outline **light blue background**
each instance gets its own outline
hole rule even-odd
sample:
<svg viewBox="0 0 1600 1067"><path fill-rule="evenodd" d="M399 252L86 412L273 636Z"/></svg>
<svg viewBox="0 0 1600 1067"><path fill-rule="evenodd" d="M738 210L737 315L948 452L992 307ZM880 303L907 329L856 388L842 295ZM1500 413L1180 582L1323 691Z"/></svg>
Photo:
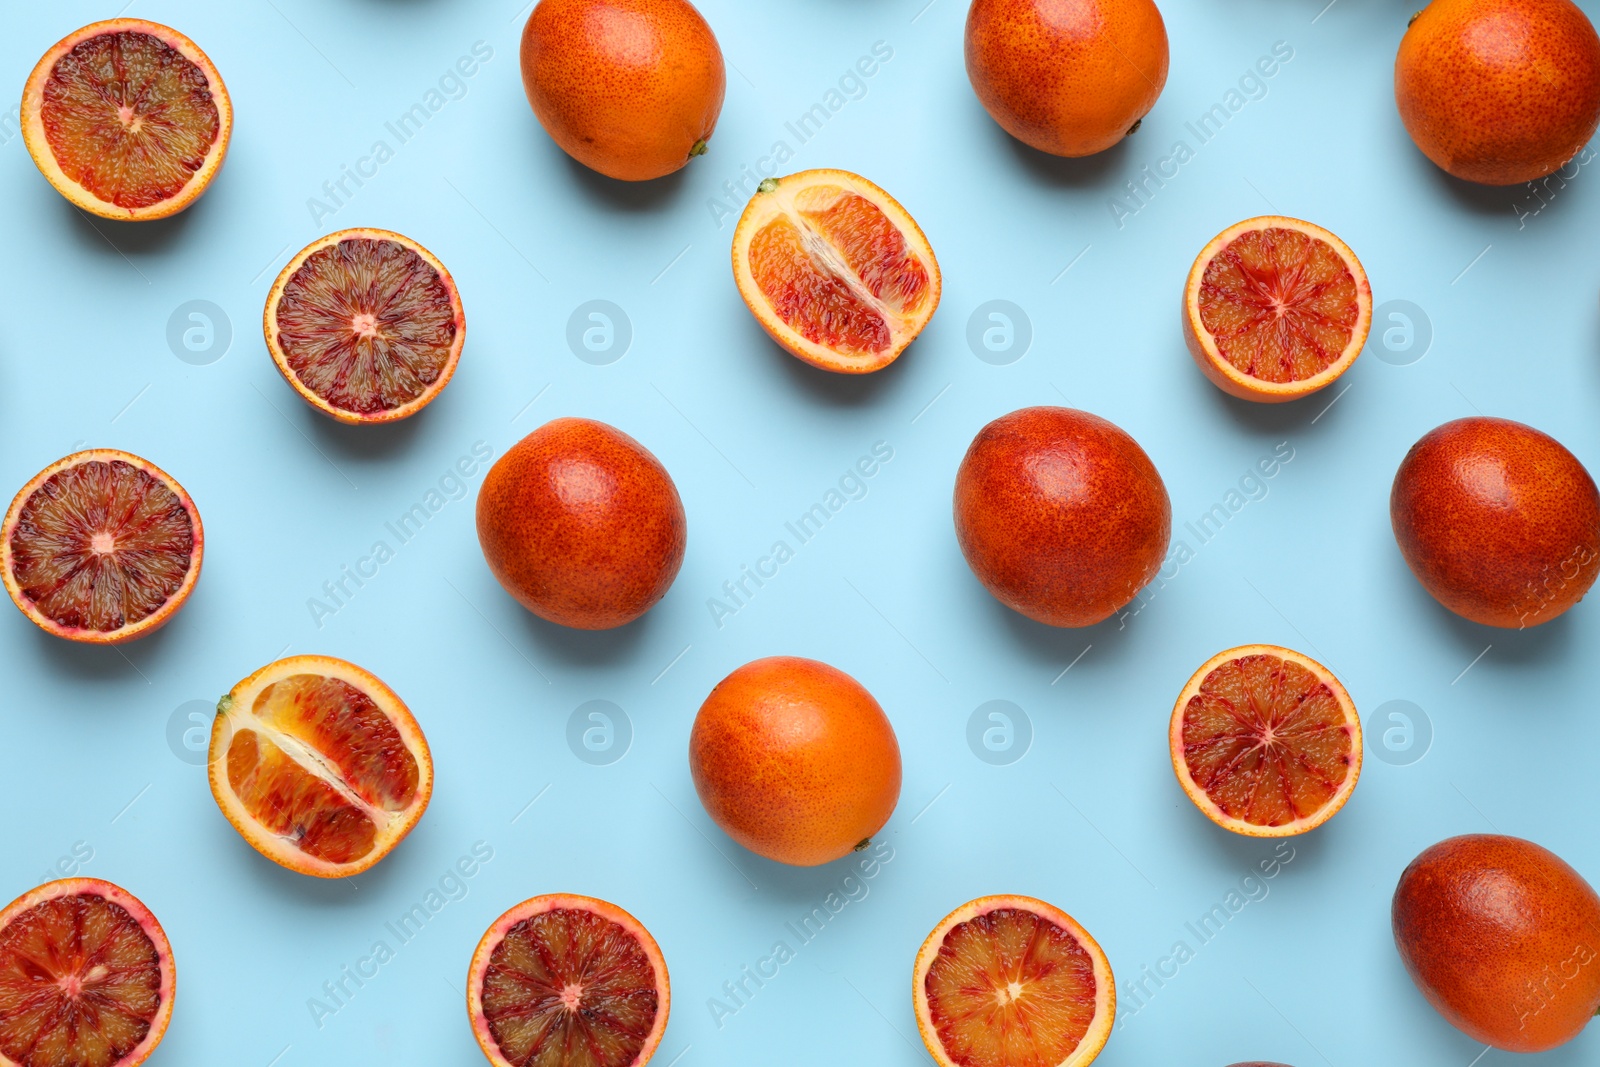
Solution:
<svg viewBox="0 0 1600 1067"><path fill-rule="evenodd" d="M622 903L651 927L670 961L675 1009L657 1063L922 1063L908 992L913 954L937 919L973 895L1022 891L1064 906L1102 941L1126 990L1273 849L1214 829L1174 784L1164 736L1173 698L1194 668L1220 648L1257 640L1299 647L1335 668L1366 715L1392 699L1414 701L1433 722L1432 751L1409 767L1370 759L1353 801L1328 827L1294 842L1294 859L1112 1037L1104 1067L1272 1059L1294 1064L1466 1066L1482 1049L1428 1010L1397 962L1387 908L1398 873L1419 850L1448 834L1494 830L1535 838L1600 879L1593 686L1600 607L1590 602L1533 633L1492 632L1448 616L1409 577L1388 530L1387 489L1402 454L1429 427L1478 411L1532 422L1596 467L1599 179L1586 167L1537 214L1528 189L1471 189L1441 176L1409 143L1392 104L1391 61L1413 3L1384 0L1188 0L1164 4L1173 57L1165 93L1136 136L1098 158L1058 162L1012 144L975 102L961 63L961 0L705 0L729 63L728 100L708 157L650 187L618 187L571 164L538 128L520 89L514 0L135 0L128 13L178 25L220 65L238 114L229 162L205 198L175 220L135 226L87 219L48 187L9 124L0 151L5 314L0 317L0 492L78 446L119 446L159 462L194 494L209 534L203 581L172 626L121 651L74 648L0 612L6 807L0 899L25 891L78 844L85 873L122 883L160 915L178 955L180 997L158 1064L479 1063L462 1007L464 971L481 932L505 907L541 891L583 891ZM950 494L956 463L980 425L1016 407L1060 402L1102 414L1137 436L1164 475L1179 524L1203 513L1281 442L1295 458L1126 625L1056 632L1006 612L970 576L951 534ZM687 561L668 597L640 623L610 634L569 633L536 621L499 590L476 549L471 496L451 502L338 613L317 627L307 605L480 440L497 455L549 417L603 418L645 442L674 474L691 518ZM346 656L388 680L424 724L437 761L437 793L419 829L374 871L346 883L313 882L262 860L226 824L169 721L285 651ZM858 676L894 719L906 764L901 805L883 835L894 856L809 945L783 930L839 886L848 868L784 869L744 853L709 824L685 771L686 734L701 699L739 663L775 652L817 656ZM944 302L926 333L894 367L862 381L814 373L770 344L739 301L711 197L783 138L798 152L787 168L847 167L890 189L923 225L944 267ZM1341 392L1274 409L1228 400L1191 366L1177 325L1180 284L1201 244L1236 219L1276 211L1328 225L1363 257L1378 301L1411 300L1432 324L1431 350L1407 367L1379 360L1381 321ZM288 255L324 231L355 224L398 228L430 246L463 287L470 337L455 381L424 415L390 429L340 428L301 403L272 368L256 325L269 284ZM706 603L880 440L895 458L736 615L715 626ZM307 1005L480 840L494 857L346 1006L317 1026ZM1278 41L1294 56L1141 210L1116 225L1108 198L1158 159ZM10 2L0 68L14 95L46 46L114 5ZM568 715L589 700L612 700L632 719L632 749L610 766L580 762L566 744ZM1013 701L1032 721L1032 750L1009 767L980 762L966 744L968 716L989 700ZM632 321L631 350L606 367L578 360L565 342L569 314L595 298L616 302ZM165 341L168 317L189 300L214 301L232 321L232 348L210 366L181 362ZM994 298L1025 308L1033 345L1010 366L981 362L966 342L969 315ZM384 130L480 40L494 55L407 145ZM785 129L878 42L894 57L803 147ZM797 956L719 1027L707 1003L782 937ZM307 201L384 138L397 153L334 215L314 224ZM1600 1036L1590 1032L1543 1064L1593 1063Z"/></svg>

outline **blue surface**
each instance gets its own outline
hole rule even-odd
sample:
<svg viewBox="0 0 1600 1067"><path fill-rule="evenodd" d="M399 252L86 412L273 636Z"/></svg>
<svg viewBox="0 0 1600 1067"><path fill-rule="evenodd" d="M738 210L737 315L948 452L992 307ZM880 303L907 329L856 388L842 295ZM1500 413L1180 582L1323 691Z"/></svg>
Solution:
<svg viewBox="0 0 1600 1067"><path fill-rule="evenodd" d="M76 447L110 445L146 455L184 482L204 515L209 547L198 591L167 630L120 651L73 648L0 611L6 803L0 899L71 868L126 885L161 917L181 973L175 1018L153 1064L478 1063L461 985L476 939L500 911L535 892L578 891L616 900L649 924L670 961L675 1010L657 1063L923 1063L908 992L913 954L937 919L972 896L1011 890L1045 897L1082 920L1109 952L1129 1012L1098 1063L1468 1064L1482 1050L1426 1007L1392 949L1387 902L1402 866L1435 839L1493 829L1536 839L1600 879L1593 666L1600 604L1528 633L1492 632L1447 615L1410 578L1389 534L1386 493L1404 450L1434 424L1479 411L1534 423L1597 467L1600 187L1591 166L1553 193L1468 188L1440 175L1409 143L1392 104L1391 61L1412 5L1387 0L1191 0L1163 5L1173 49L1170 82L1142 129L1122 146L1084 162L1047 159L1011 142L976 103L962 68L960 0L704 2L730 64L728 100L709 156L649 188L618 187L571 164L538 128L521 91L512 0L135 0L129 13L178 25L212 55L238 113L228 165L195 208L163 224L91 223L44 183L7 118L0 150L6 312L0 319L0 493ZM185 735L190 713L283 652L324 652L360 662L394 686L424 725L438 765L435 800L416 832L376 869L348 883L317 883L264 861L222 819ZM1004 411L1063 402L1107 416L1138 438L1162 472L1193 555L1133 616L1085 631L1051 631L1005 611L970 576L951 534L950 493L957 461L978 428ZM471 518L481 470L404 546L385 529L478 446L498 455L545 420L568 413L608 420L647 444L673 473L690 514L689 556L671 593L640 623L611 634L568 633L535 620L501 592L481 560ZM686 736L701 699L739 663L774 652L816 656L856 675L885 705L904 748L905 786L874 878L847 881L849 866L788 870L745 854L708 822L686 775ZM801 167L856 169L894 193L924 227L944 267L944 306L897 365L864 381L828 377L777 351L742 307L727 266L735 200L715 200L782 140ZM268 285L287 256L324 231L351 225L394 227L428 244L463 286L470 337L455 381L422 416L388 430L340 428L301 403L272 368L256 326ZM1175 785L1164 738L1173 698L1194 668L1220 648L1257 640L1303 648L1339 673L1369 721L1369 762L1350 805L1264 880L1244 881L1275 849L1206 823ZM1230 401L1195 372L1177 325L1181 281L1201 244L1234 220L1271 211L1309 218L1341 234L1367 265L1381 313L1366 353L1334 391L1278 409ZM735 614L716 622L708 605L880 441L894 457ZM45 47L113 5L10 3L0 68L15 91ZM568 316L593 299L624 308L632 341L620 360L574 356ZM969 347L969 317L993 299L1024 308L1032 344L1019 360ZM1023 710L1032 747L1015 763L967 742L974 711L997 699ZM569 718L597 699L623 708L632 732L620 761L569 746ZM386 930L481 841L493 855L404 946ZM893 54L806 144L785 128L877 45ZM168 319L196 299L217 304L232 326L225 355L169 348ZM1207 543L1184 530L1276 449L1293 458ZM406 144L385 129L476 47L489 56ZM382 539L396 556L319 626L307 603ZM1204 145L1184 125L1221 102L1275 45L1292 52ZM332 215L307 205L382 139L394 155ZM1182 139L1193 157L1117 216L1109 202ZM383 938L395 957L337 1006L323 991ZM795 957L737 1003L723 990L784 940ZM1187 927L1238 887L1246 904L1203 945ZM847 902L811 942L785 928L836 892ZM1386 708L1405 700L1432 746L1415 760ZM1593 1063L1600 1033L1535 1062ZM1194 958L1135 992L1181 940ZM1415 343L1383 304L1410 301Z"/></svg>

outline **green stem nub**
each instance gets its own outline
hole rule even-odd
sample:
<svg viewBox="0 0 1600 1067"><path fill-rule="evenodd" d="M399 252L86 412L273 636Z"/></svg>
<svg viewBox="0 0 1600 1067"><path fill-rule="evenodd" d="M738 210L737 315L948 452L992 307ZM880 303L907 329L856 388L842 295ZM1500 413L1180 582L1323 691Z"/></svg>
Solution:
<svg viewBox="0 0 1600 1067"><path fill-rule="evenodd" d="M1140 118L1127 130L1125 136L1130 136L1140 128L1143 120Z"/></svg>
<svg viewBox="0 0 1600 1067"><path fill-rule="evenodd" d="M762 180L758 185L758 193L770 193L778 187L778 178L769 177Z"/></svg>
<svg viewBox="0 0 1600 1067"><path fill-rule="evenodd" d="M854 852L859 852L865 850L871 843L871 838L866 838L855 845L852 850Z"/></svg>
<svg viewBox="0 0 1600 1067"><path fill-rule="evenodd" d="M709 146L707 139L702 138L696 141L689 151L689 157L692 158L706 154Z"/></svg>

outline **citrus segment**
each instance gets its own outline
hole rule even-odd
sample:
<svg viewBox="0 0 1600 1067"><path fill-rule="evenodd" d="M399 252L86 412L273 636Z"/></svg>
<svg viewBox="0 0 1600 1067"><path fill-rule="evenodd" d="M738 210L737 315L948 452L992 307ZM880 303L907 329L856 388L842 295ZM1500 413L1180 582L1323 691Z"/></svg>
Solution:
<svg viewBox="0 0 1600 1067"><path fill-rule="evenodd" d="M916 223L891 196L864 178L843 171L815 170L763 181L746 209L735 234L733 256L735 277L745 302L771 336L792 354L823 369L849 373L873 372L893 361L927 324L939 302L941 279L932 251Z"/></svg>
<svg viewBox="0 0 1600 1067"><path fill-rule="evenodd" d="M432 785L431 757L419 726L399 698L372 675L353 665L327 657L301 656L279 661L246 679L219 703L211 744L211 786L220 808L245 838L264 855L290 869L326 878L352 875L372 866L412 829L429 803Z"/></svg>
<svg viewBox="0 0 1600 1067"><path fill-rule="evenodd" d="M101 448L69 455L34 477L16 496L0 529L0 564L8 593L27 617L47 632L83 643L120 643L150 632L164 624L186 600L200 573L204 540L198 511L179 483L147 461L125 452Z"/></svg>
<svg viewBox="0 0 1600 1067"><path fill-rule="evenodd" d="M301 396L318 409L347 423L386 422L408 417L428 404L447 384L456 367L465 339L464 311L453 279L437 259L409 238L384 230L345 230L319 239L292 259L279 276L268 298L264 325L268 347L280 371Z"/></svg>
<svg viewBox="0 0 1600 1067"><path fill-rule="evenodd" d="M945 918L928 937L918 955L914 973L914 1005L922 1037L935 1061L944 1067L1081 1067L1093 1061L1105 1045L1115 1018L1115 990L1109 963L1097 943L1069 916L1045 902L1022 896L995 896L972 901Z"/></svg>
<svg viewBox="0 0 1600 1067"><path fill-rule="evenodd" d="M227 92L215 67L193 41L168 27L138 19L117 19L84 27L57 44L37 64L25 87L21 122L30 152L50 183L78 206L105 217L128 220L162 218L180 211L202 193L220 167L231 134L232 114Z"/></svg>
<svg viewBox="0 0 1600 1067"><path fill-rule="evenodd" d="M1211 659L1189 680L1174 709L1169 739L1173 764L1182 788L1205 814L1223 828L1248 836L1279 837L1302 833L1321 825L1344 805L1358 780L1362 758L1361 726L1354 704L1338 680L1323 666L1296 652L1275 646L1255 645L1228 650Z"/></svg>
<svg viewBox="0 0 1600 1067"><path fill-rule="evenodd" d="M664 1032L670 1007L669 981L664 960L654 939L636 919L613 904L587 897L557 894L533 898L504 913L486 932L473 957L468 980L468 1009L475 1035L489 1062L506 1067L642 1067L653 1055Z"/></svg>
<svg viewBox="0 0 1600 1067"><path fill-rule="evenodd" d="M1194 263L1185 290L1184 331L1192 354L1206 375L1227 392L1245 399L1271 402L1295 399L1325 387L1350 367L1364 344L1371 320L1371 290L1364 271L1349 248L1329 231L1299 220L1270 216L1239 222L1209 243Z"/></svg>
<svg viewBox="0 0 1600 1067"><path fill-rule="evenodd" d="M136 899L113 884L93 879L73 879L49 883L24 895L0 913L0 1062L9 1067L131 1067L144 1062L164 1036L172 1011L175 989L175 969L170 944L155 917Z"/></svg>

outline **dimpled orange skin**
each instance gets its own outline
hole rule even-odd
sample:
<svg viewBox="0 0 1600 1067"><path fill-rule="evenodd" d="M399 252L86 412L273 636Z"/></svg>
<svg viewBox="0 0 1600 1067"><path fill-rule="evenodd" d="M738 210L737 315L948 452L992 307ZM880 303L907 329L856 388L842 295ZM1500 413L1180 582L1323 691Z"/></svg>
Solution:
<svg viewBox="0 0 1600 1067"><path fill-rule="evenodd" d="M1569 0L1436 0L1417 14L1402 40L1395 64L1395 93L1401 119L1415 143L1431 161L1457 178L1486 185L1510 185L1537 179L1558 169L1584 148L1600 122L1600 38L1584 13Z"/></svg>
<svg viewBox="0 0 1600 1067"><path fill-rule="evenodd" d="M1520 838L1484 834L1453 837L1426 849L1403 872L1393 899L1391 917L1396 946L1408 972L1429 1003L1453 1025L1479 1042L1507 1051L1530 1053L1556 1048L1577 1036L1600 1009L1600 897L1581 875L1550 851Z"/></svg>
<svg viewBox="0 0 1600 1067"><path fill-rule="evenodd" d="M714 822L748 850L781 863L802 866L823 865L866 845L888 820L898 800L902 773L899 746L891 724L872 695L849 675L819 661L795 657L770 657L745 664L719 683L703 704L692 728L689 754L691 775L702 804Z"/></svg>
<svg viewBox="0 0 1600 1067"><path fill-rule="evenodd" d="M656 457L631 437L606 424L588 419L558 418L529 434L496 462L486 476L477 500L476 519L480 544L490 568L503 587L535 615L561 625L584 630L611 629L637 619L664 596L682 565L686 547L686 514L672 478Z"/></svg>
<svg viewBox="0 0 1600 1067"><path fill-rule="evenodd" d="M1167 79L1169 60L1168 41L1162 17L1153 0L973 0L965 28L965 59L968 75L983 107L1010 135L1041 151L1059 156L1081 157L1102 151L1121 141L1155 104Z"/></svg>
<svg viewBox="0 0 1600 1067"><path fill-rule="evenodd" d="M1448 422L1425 435L1409 450L1394 479L1390 508L1394 536L1409 567L1427 591L1452 612L1479 623L1506 629L1539 625L1564 613L1582 598L1600 573L1600 494L1585 467L1555 439L1526 425L1499 418L1474 417Z"/></svg>
<svg viewBox="0 0 1600 1067"><path fill-rule="evenodd" d="M1054 406L1017 410L986 425L973 440L958 470L954 498L956 536L967 562L982 584L1002 603L1036 621L1059 627L1086 627L1102 621L1130 602L1161 567L1171 536L1171 505L1158 471L1134 439L1109 421L1084 412Z"/></svg>
<svg viewBox="0 0 1600 1067"><path fill-rule="evenodd" d="M539 122L563 150L589 168L618 180L645 181L675 172L706 147L718 119L726 91L725 61L709 24L687 0L540 0L527 21L521 41L520 61L525 91Z"/></svg>

